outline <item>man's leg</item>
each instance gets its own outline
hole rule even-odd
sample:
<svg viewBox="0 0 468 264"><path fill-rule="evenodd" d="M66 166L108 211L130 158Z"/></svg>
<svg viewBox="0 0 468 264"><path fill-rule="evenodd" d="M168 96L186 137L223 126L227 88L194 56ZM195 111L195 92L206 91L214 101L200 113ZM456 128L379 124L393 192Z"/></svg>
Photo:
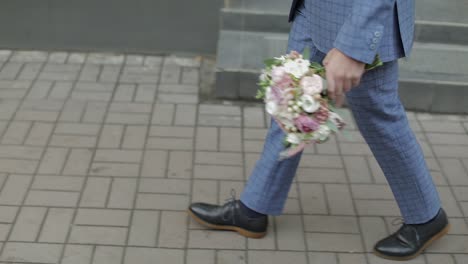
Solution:
<svg viewBox="0 0 468 264"><path fill-rule="evenodd" d="M270 215L278 215L282 213L291 185L301 158L301 153L285 160L279 161L279 153L286 149L283 143L285 134L273 119L266 138L263 151L260 158L257 162L255 167L240 198L241 202L249 208L260 213ZM307 19L304 15L304 7L301 7L295 17L289 37L288 46L288 51L295 50L301 53L305 47L311 48L311 60L321 62L325 55L314 48L312 41L308 32L309 25Z"/></svg>
<svg viewBox="0 0 468 264"><path fill-rule="evenodd" d="M188 212L191 217L196 221L210 228L235 231L247 237L254 238L261 238L266 234L268 223L268 215L279 215L282 211L293 179L300 160L301 154L285 160L279 161L279 155L285 148L283 144L284 133L273 120L267 136L263 152L239 200L232 199L227 203L221 206L203 203L194 203L190 205ZM325 55L314 48L309 33L309 24L303 14L303 7L301 7L295 17L289 37L288 47L288 51L294 50L301 52L308 46L311 50L311 59L314 61L322 61Z"/></svg>
<svg viewBox="0 0 468 264"><path fill-rule="evenodd" d="M438 213L441 206L436 188L433 182L420 147L408 123L405 112L398 95L398 62L387 62L381 67L364 75L360 85L350 91L347 95L347 100L361 132L371 149L382 170L392 190L406 224L416 224L425 223L433 218Z"/></svg>

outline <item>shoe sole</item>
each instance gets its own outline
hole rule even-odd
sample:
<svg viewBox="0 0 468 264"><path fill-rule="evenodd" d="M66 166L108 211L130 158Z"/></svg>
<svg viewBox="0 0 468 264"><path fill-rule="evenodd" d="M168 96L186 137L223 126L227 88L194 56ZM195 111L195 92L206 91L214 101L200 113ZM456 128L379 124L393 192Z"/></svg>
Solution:
<svg viewBox="0 0 468 264"><path fill-rule="evenodd" d="M245 237L257 239L262 238L266 235L266 232L252 232L239 227L233 226L219 225L215 225L207 222L203 220L197 216L190 209L186 212L188 212L189 216L197 222L202 225L208 227L212 229L221 230L234 231Z"/></svg>
<svg viewBox="0 0 468 264"><path fill-rule="evenodd" d="M425 249L429 247L432 243L448 233L451 227L449 223L445 228L435 235L422 246L420 250L418 250L415 254L408 256L400 257L384 255L384 254L377 252L379 251L374 250L374 254L379 257L386 259L397 261L404 261L413 259L419 256Z"/></svg>

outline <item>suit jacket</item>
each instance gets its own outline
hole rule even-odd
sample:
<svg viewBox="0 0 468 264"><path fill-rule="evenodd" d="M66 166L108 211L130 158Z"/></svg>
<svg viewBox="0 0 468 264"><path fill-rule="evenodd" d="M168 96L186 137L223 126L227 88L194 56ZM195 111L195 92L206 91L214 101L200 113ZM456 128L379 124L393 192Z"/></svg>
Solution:
<svg viewBox="0 0 468 264"><path fill-rule="evenodd" d="M362 62L371 63L378 52L383 61L391 61L404 56L409 56L412 47L414 35L414 0L293 0L289 20L292 21L299 9L308 19L309 28L305 32L309 32L316 48L325 53L333 48L337 48L349 56Z"/></svg>

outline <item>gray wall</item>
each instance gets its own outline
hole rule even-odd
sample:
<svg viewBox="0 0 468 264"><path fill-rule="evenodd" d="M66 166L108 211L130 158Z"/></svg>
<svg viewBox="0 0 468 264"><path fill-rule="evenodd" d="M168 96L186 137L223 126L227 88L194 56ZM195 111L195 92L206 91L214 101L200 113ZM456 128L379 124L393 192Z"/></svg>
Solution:
<svg viewBox="0 0 468 264"><path fill-rule="evenodd" d="M184 52L207 54L215 54L219 28L219 12L223 2L219 0L0 0L0 48L19 49L57 49L80 50L97 50L127 52L147 52L154 53L177 52Z"/></svg>

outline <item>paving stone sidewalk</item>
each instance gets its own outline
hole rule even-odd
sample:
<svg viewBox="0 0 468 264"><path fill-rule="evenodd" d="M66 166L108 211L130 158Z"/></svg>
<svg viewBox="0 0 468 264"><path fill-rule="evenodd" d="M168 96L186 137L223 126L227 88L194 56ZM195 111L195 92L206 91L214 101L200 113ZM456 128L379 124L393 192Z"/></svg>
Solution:
<svg viewBox="0 0 468 264"><path fill-rule="evenodd" d="M233 233L209 231L188 219L185 210L191 201L223 203L233 189L239 194L262 148L268 120L261 105L203 101L199 96L200 86L207 72L204 59L187 57L84 53L17 51L1 50L0 58L0 263L123 264L263 264L366 264L392 263L377 258L370 253L374 242L398 227L391 224L399 213L388 186L371 153L353 124L349 126L350 138L338 137L325 144L307 148L283 216L272 218L269 235L261 240L246 239ZM406 263L419 264L468 264L468 145L468 116L440 115L408 113L410 121L420 141L452 225L450 234L430 248L425 255Z"/></svg>

